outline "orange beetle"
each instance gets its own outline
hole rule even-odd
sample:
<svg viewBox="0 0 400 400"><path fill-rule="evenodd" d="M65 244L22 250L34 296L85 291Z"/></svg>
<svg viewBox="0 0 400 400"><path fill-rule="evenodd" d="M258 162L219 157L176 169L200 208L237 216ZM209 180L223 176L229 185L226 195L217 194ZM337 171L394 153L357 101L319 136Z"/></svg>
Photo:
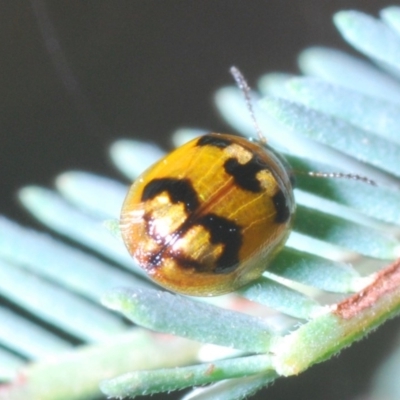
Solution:
<svg viewBox="0 0 400 400"><path fill-rule="evenodd" d="M162 286L178 293L197 296L213 296L233 291L259 277L263 272L272 258L283 246L290 232L295 206L290 170L283 158L264 143L252 142L244 138L226 134L211 133L195 139L178 148L146 170L131 186L122 208L120 226L123 239L129 252L135 260L147 273L150 278Z"/></svg>

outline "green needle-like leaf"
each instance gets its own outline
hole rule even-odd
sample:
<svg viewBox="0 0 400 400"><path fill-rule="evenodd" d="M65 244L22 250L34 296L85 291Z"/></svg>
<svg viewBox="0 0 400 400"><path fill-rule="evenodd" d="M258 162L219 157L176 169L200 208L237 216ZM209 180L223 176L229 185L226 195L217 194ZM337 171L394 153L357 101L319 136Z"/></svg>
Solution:
<svg viewBox="0 0 400 400"><path fill-rule="evenodd" d="M228 310L224 310L209 304L202 303L177 295L150 289L142 289L136 290L120 289L111 292L103 298L103 303L110 308L120 311L134 322L153 330L174 334L194 340L226 346L250 352L261 352L266 350L276 330L263 319ZM164 305L160 308L160 303Z"/></svg>

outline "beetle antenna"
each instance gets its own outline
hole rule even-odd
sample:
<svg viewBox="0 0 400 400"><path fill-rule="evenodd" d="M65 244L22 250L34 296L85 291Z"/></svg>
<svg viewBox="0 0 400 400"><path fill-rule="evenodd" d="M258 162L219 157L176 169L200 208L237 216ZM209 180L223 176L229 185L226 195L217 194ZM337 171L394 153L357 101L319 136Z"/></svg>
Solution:
<svg viewBox="0 0 400 400"><path fill-rule="evenodd" d="M253 125L261 143L265 144L267 141L260 128L257 122L255 115L251 98L250 94L251 90L246 80L240 70L237 67L233 66L230 68L230 72L234 79L238 87L242 92L244 94L246 105L250 114L253 124Z"/></svg>
<svg viewBox="0 0 400 400"><path fill-rule="evenodd" d="M377 186L376 182L372 180L367 177L356 174L348 173L343 173L335 172L337 173L332 173L316 172L310 171L309 170L308 175L313 177L328 178L342 178L355 180L363 182L369 184L373 186Z"/></svg>
<svg viewBox="0 0 400 400"><path fill-rule="evenodd" d="M254 113L253 105L251 97L251 90L245 78L241 72L237 67L233 66L230 68L230 72L234 79L238 87L242 92L244 96L247 108L249 112L253 125L261 143L266 144L267 141L260 128ZM372 180L367 177L356 174L348 173L342 173L338 172L328 173L313 171L309 171L307 174L310 176L320 178L339 178L350 179L360 181L369 184L373 186L377 186L376 182Z"/></svg>

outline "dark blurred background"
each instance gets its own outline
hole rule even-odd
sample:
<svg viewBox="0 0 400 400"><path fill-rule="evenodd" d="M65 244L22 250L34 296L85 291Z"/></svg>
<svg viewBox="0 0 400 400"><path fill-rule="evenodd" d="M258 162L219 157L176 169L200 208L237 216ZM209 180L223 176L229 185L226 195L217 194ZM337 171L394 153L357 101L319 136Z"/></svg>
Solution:
<svg viewBox="0 0 400 400"><path fill-rule="evenodd" d="M126 137L151 138L168 147L168 135L179 126L191 126L223 131L228 129L215 111L212 101L213 92L222 85L233 84L227 69L233 64L240 66L252 86L262 73L274 70L296 72L296 54L307 46L321 44L344 49L348 48L334 28L330 18L336 10L356 8L375 15L385 4L378 0L329 1L313 0L214 0L192 1L178 0L160 1L152 0L106 1L98 0L55 2L36 0L14 0L0 2L0 166L2 182L0 212L26 222L30 220L16 203L15 192L20 186L33 183L49 185L57 174L67 169L83 169L118 177L108 158L107 147L115 138ZM385 354L385 345L391 342L390 325L373 335L371 342L365 341L328 363L315 367L300 377L278 382L259 398L346 400L362 393L369 380L368 367Z"/></svg>
<svg viewBox="0 0 400 400"><path fill-rule="evenodd" d="M98 0L55 2L40 0L15 0L0 2L0 168L2 179L0 212L17 217L23 217L14 197L16 189L27 183L49 184L57 173L70 168L81 168L111 175L115 173L107 157L107 147L115 138L131 136L156 139L167 146L170 132L181 126L202 127L218 131L228 130L212 105L212 96L216 88L233 83L227 69L233 64L239 66L253 86L261 73L274 70L297 72L296 55L303 47L318 44L347 48L331 23L331 16L336 10L355 8L375 14L382 6L382 1L260 0L212 0L194 1L180 0L158 1L154 0L104 1Z"/></svg>

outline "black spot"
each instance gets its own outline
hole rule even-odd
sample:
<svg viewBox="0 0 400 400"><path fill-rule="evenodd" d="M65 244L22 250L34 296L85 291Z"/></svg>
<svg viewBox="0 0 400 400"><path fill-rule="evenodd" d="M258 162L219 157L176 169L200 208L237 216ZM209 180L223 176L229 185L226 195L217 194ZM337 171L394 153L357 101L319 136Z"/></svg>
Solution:
<svg viewBox="0 0 400 400"><path fill-rule="evenodd" d="M236 184L243 189L253 192L261 192L261 185L259 181L256 176L259 171L263 170L268 169L267 165L263 162L257 157L253 156L250 161L245 164L240 164L236 158L231 158L227 160L224 165L225 170L227 174L231 175L234 179Z"/></svg>
<svg viewBox="0 0 400 400"><path fill-rule="evenodd" d="M144 189L142 195L141 200L144 201L152 199L163 192L167 192L172 203L184 203L186 212L191 213L199 207L199 201L196 192L188 179L162 178L158 179L154 179L147 184Z"/></svg>
<svg viewBox="0 0 400 400"><path fill-rule="evenodd" d="M198 140L197 145L198 146L206 146L208 145L217 147L222 149L227 147L232 144L231 140L222 136L212 135L204 135Z"/></svg>
<svg viewBox="0 0 400 400"><path fill-rule="evenodd" d="M199 224L205 227L210 233L210 239L212 244L223 244L224 250L218 259L215 271L217 273L228 273L237 268L239 264L239 251L242 244L242 237L241 228L235 223L225 218L212 214L207 214L200 219Z"/></svg>
<svg viewBox="0 0 400 400"><path fill-rule="evenodd" d="M204 272L204 269L202 265L197 261L192 259L192 258L185 256L181 254L177 255L178 254L174 254L174 261L178 264L181 269L193 269L199 273Z"/></svg>
<svg viewBox="0 0 400 400"><path fill-rule="evenodd" d="M275 207L277 213L275 218L275 222L278 223L284 223L289 220L290 214L290 210L287 204L286 198L284 194L280 189L272 198L273 203Z"/></svg>
<svg viewBox="0 0 400 400"><path fill-rule="evenodd" d="M154 269L158 267L162 264L163 260L163 256L162 253L158 252L157 253L151 254L149 254L149 259L147 264L149 268L150 269Z"/></svg>

